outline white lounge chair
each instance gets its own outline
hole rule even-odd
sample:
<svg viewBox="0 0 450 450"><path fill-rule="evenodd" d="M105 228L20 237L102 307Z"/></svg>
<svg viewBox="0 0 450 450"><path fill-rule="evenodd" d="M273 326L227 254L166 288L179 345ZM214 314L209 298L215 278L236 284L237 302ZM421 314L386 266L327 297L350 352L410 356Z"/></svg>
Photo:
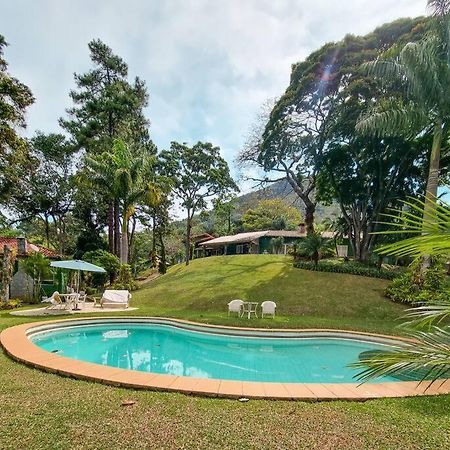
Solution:
<svg viewBox="0 0 450 450"><path fill-rule="evenodd" d="M263 318L266 315L270 315L274 318L275 317L276 303L272 301L263 301L261 305L262 313L261 317Z"/></svg>
<svg viewBox="0 0 450 450"><path fill-rule="evenodd" d="M128 308L129 304L129 300L131 299L131 293L127 290L105 290L101 299L100 302L101 307L104 307L106 305L114 307L123 307Z"/></svg>
<svg viewBox="0 0 450 450"><path fill-rule="evenodd" d="M65 308L65 304L61 298L61 297L58 291L55 291L52 295L51 297L43 299L42 302L45 303L51 303L45 308L48 309L61 309Z"/></svg>
<svg viewBox="0 0 450 450"><path fill-rule="evenodd" d="M239 299L237 299L230 301L228 304L228 315L229 317L230 313L234 312L238 313L238 316L241 316L244 302L243 301Z"/></svg>

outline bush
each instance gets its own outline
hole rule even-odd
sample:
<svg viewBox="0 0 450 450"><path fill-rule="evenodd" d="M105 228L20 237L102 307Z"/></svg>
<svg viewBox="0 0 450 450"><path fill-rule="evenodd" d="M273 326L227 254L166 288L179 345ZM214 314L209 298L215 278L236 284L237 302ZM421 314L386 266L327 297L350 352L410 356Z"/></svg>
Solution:
<svg viewBox="0 0 450 450"><path fill-rule="evenodd" d="M387 297L394 301L398 302L411 304L418 303L426 303L432 301L448 300L449 293L446 289L446 273L441 263L435 263L425 271L422 270L420 261L412 264L406 273L394 279L392 283L387 288L385 293Z"/></svg>
<svg viewBox="0 0 450 450"><path fill-rule="evenodd" d="M131 266L127 264L122 264L119 271L119 275L115 283L111 287L114 289L120 289L132 291L138 289L138 285L134 279L132 273Z"/></svg>
<svg viewBox="0 0 450 450"><path fill-rule="evenodd" d="M7 302L4 302L0 301L0 310L10 310L18 308L21 306L22 306L22 301L18 299L12 299Z"/></svg>
<svg viewBox="0 0 450 450"><path fill-rule="evenodd" d="M104 250L98 249L100 250L91 251L84 254L84 260L92 263L104 268L106 271L106 273L99 273L93 272L88 275L92 281L93 286L98 288L102 288L109 279L110 284L112 284L120 270L121 265L118 257Z"/></svg>
<svg viewBox="0 0 450 450"><path fill-rule="evenodd" d="M336 263L329 261L319 261L316 266L313 261L303 261L299 260L299 261L294 262L294 267L306 270L318 271L322 272L343 273L368 277L392 280L398 276L398 272L393 270L379 269L375 267L367 266L361 264L341 263Z"/></svg>

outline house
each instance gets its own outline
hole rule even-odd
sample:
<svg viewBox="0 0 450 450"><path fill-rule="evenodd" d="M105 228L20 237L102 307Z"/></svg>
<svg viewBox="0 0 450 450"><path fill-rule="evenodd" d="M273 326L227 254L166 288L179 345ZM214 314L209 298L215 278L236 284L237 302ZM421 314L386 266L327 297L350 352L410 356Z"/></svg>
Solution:
<svg viewBox="0 0 450 450"><path fill-rule="evenodd" d="M306 229L304 224L300 224L298 230L270 230L249 232L215 238L199 244L199 248L203 248L203 256L220 255L251 254L276 253L286 254L289 247L301 239L306 237ZM331 231L322 233L324 237L334 237ZM278 238L282 238L281 247L279 240ZM278 246L274 240L274 238L278 240Z"/></svg>
<svg viewBox="0 0 450 450"><path fill-rule="evenodd" d="M5 246L15 253L16 259L13 276L10 285L10 298L29 299L34 287L34 282L33 278L23 271L20 265L20 261L26 258L36 252L41 253L49 259L59 259L59 255L55 252L38 244L33 244L23 237L14 238L4 237L0 237L0 259L3 255Z"/></svg>
<svg viewBox="0 0 450 450"><path fill-rule="evenodd" d="M208 233L204 233L200 234L191 236L192 253L191 256L197 258L202 256L203 254L203 247L200 245L206 242L214 239L214 236L213 236Z"/></svg>

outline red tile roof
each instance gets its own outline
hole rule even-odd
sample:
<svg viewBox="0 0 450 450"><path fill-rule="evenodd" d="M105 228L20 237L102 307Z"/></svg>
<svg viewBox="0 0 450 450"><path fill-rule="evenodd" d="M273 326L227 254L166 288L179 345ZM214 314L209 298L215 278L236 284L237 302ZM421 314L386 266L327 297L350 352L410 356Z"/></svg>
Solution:
<svg viewBox="0 0 450 450"><path fill-rule="evenodd" d="M25 238L25 246L26 250L24 254L19 253L19 246L18 244L19 238L0 237L0 254L3 254L3 249L5 245L12 250L15 250L19 256L26 256L34 252L38 252L49 258L59 258L59 255L55 252L49 249L37 244L32 244Z"/></svg>

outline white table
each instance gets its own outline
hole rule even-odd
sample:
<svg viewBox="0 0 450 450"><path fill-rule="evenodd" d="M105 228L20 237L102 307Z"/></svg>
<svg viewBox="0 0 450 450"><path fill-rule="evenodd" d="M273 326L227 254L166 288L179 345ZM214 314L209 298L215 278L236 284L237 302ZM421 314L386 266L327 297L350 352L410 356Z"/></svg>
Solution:
<svg viewBox="0 0 450 450"><path fill-rule="evenodd" d="M258 302L244 302L242 306L242 316L246 314L247 314L248 319L250 319L252 314L254 314L256 318L258 317L257 314L257 308L259 304Z"/></svg>
<svg viewBox="0 0 450 450"><path fill-rule="evenodd" d="M75 293L72 293L68 294L60 294L60 296L64 302L65 304L65 309L69 309L76 310L78 309L78 302L79 294Z"/></svg>

